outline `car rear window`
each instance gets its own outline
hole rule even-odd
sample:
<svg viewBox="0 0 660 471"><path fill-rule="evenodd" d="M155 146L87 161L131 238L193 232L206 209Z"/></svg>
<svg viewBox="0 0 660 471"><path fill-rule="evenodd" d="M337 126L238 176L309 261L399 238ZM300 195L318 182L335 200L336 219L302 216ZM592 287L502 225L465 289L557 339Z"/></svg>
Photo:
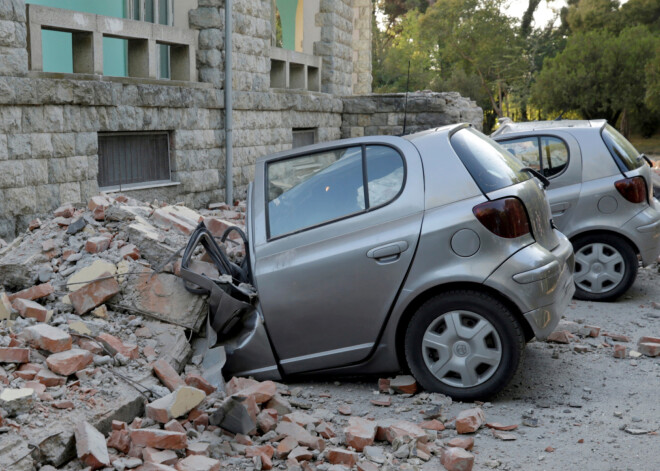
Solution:
<svg viewBox="0 0 660 471"><path fill-rule="evenodd" d="M528 173L523 172L524 164L501 146L487 137L471 128L464 128L451 135L451 145L483 193L495 191L527 180L531 178Z"/></svg>
<svg viewBox="0 0 660 471"><path fill-rule="evenodd" d="M604 141L611 155L612 155L621 171L624 172L636 169L643 165L643 159L639 158L640 154L629 141L614 128L610 125L606 125L601 132Z"/></svg>

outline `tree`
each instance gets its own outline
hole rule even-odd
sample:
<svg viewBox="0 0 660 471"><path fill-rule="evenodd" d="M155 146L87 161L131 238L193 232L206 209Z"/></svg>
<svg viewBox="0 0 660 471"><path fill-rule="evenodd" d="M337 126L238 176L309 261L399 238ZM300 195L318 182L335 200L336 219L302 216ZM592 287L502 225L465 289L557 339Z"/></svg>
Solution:
<svg viewBox="0 0 660 471"><path fill-rule="evenodd" d="M429 4L433 3L433 0L380 0L377 2L379 8L386 16L390 27L396 23L398 19L402 17L411 10L416 10L424 14Z"/></svg>
<svg viewBox="0 0 660 471"><path fill-rule="evenodd" d="M522 56L523 51L520 39L517 35L514 21L502 12L504 0L439 0L428 8L421 20L421 30L436 43L439 55L440 71L445 69L443 64L448 63L455 67L461 67L467 76L475 74L479 79L482 91L487 95L491 107L501 118L503 100L513 84L522 79L525 69L525 63Z"/></svg>
<svg viewBox="0 0 660 471"><path fill-rule="evenodd" d="M620 29L620 18L618 14L619 2L616 0L576 0L568 3L563 18L567 26L571 33L585 32L592 31L599 29L607 29L617 31Z"/></svg>
<svg viewBox="0 0 660 471"><path fill-rule="evenodd" d="M631 114L638 114L643 110L646 91L645 81L640 79L643 75L646 63L653 57L658 39L645 26L624 29L619 35L607 30L600 30L574 34L567 39L566 48L555 57L545 61L532 90L532 100L538 106L548 111L577 110L587 119L604 118L614 125L624 111Z"/></svg>

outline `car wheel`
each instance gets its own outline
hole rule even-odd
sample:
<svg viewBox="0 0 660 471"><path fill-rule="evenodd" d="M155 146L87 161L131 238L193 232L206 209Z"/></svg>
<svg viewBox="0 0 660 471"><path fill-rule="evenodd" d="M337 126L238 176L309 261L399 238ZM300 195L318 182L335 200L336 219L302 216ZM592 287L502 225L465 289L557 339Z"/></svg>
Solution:
<svg viewBox="0 0 660 471"><path fill-rule="evenodd" d="M574 297L581 300L608 301L616 299L628 290L636 278L639 263L636 255L630 244L618 236L607 234L593 234L576 238L573 242L575 257L575 267L574 278L576 289Z"/></svg>
<svg viewBox="0 0 660 471"><path fill-rule="evenodd" d="M514 375L521 362L525 341L522 329L512 312L498 300L484 293L466 290L449 292L437 296L424 303L413 316L408 326L405 337L405 354L410 370L417 380L426 390L443 393L459 400L485 399L497 393L505 387Z"/></svg>

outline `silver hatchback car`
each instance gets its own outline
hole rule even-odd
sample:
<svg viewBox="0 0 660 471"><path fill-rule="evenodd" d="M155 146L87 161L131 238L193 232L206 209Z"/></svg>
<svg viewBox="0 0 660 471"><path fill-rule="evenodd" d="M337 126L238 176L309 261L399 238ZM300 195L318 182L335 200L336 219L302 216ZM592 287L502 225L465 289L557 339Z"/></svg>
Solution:
<svg viewBox="0 0 660 471"><path fill-rule="evenodd" d="M243 301L255 310L235 309L244 328L231 339L231 315L212 322L229 355L224 373L271 379L304 374L345 374L392 373L408 368L423 387L462 399L486 398L500 391L516 372L526 342L535 337L542 339L552 332L573 295L573 250L567 238L551 227L549 207L539 181L523 169L521 164L490 139L466 125L454 125L405 137L377 136L336 141L295 149L258 159L248 198L247 236L249 249L244 278L256 288L256 299ZM189 277L188 260L198 235L192 237L182 265L183 277ZM200 286L206 281L193 277L187 279Z"/></svg>
<svg viewBox="0 0 660 471"><path fill-rule="evenodd" d="M580 299L603 301L614 300L626 292L635 280L639 264L638 255L645 266L655 262L660 252L660 213L653 195L653 186L651 170L644 157L615 129L604 120L580 121L556 121L517 123L507 121L491 136L528 166L540 172L551 181L547 191L554 223L573 243L576 263L575 271L576 297Z"/></svg>

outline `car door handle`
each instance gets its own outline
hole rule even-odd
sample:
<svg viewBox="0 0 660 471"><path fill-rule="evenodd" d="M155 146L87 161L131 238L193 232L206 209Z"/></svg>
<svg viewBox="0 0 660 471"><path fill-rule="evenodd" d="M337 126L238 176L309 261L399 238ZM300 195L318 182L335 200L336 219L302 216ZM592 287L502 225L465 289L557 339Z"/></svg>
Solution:
<svg viewBox="0 0 660 471"><path fill-rule="evenodd" d="M553 215L560 215L564 213L570 207L570 203L566 202L561 202L563 203L559 203L553 204L551 206L551 211Z"/></svg>
<svg viewBox="0 0 660 471"><path fill-rule="evenodd" d="M408 249L408 243L405 241L399 241L392 243L370 249L367 253L368 257L380 260L385 258L397 256L403 252Z"/></svg>

